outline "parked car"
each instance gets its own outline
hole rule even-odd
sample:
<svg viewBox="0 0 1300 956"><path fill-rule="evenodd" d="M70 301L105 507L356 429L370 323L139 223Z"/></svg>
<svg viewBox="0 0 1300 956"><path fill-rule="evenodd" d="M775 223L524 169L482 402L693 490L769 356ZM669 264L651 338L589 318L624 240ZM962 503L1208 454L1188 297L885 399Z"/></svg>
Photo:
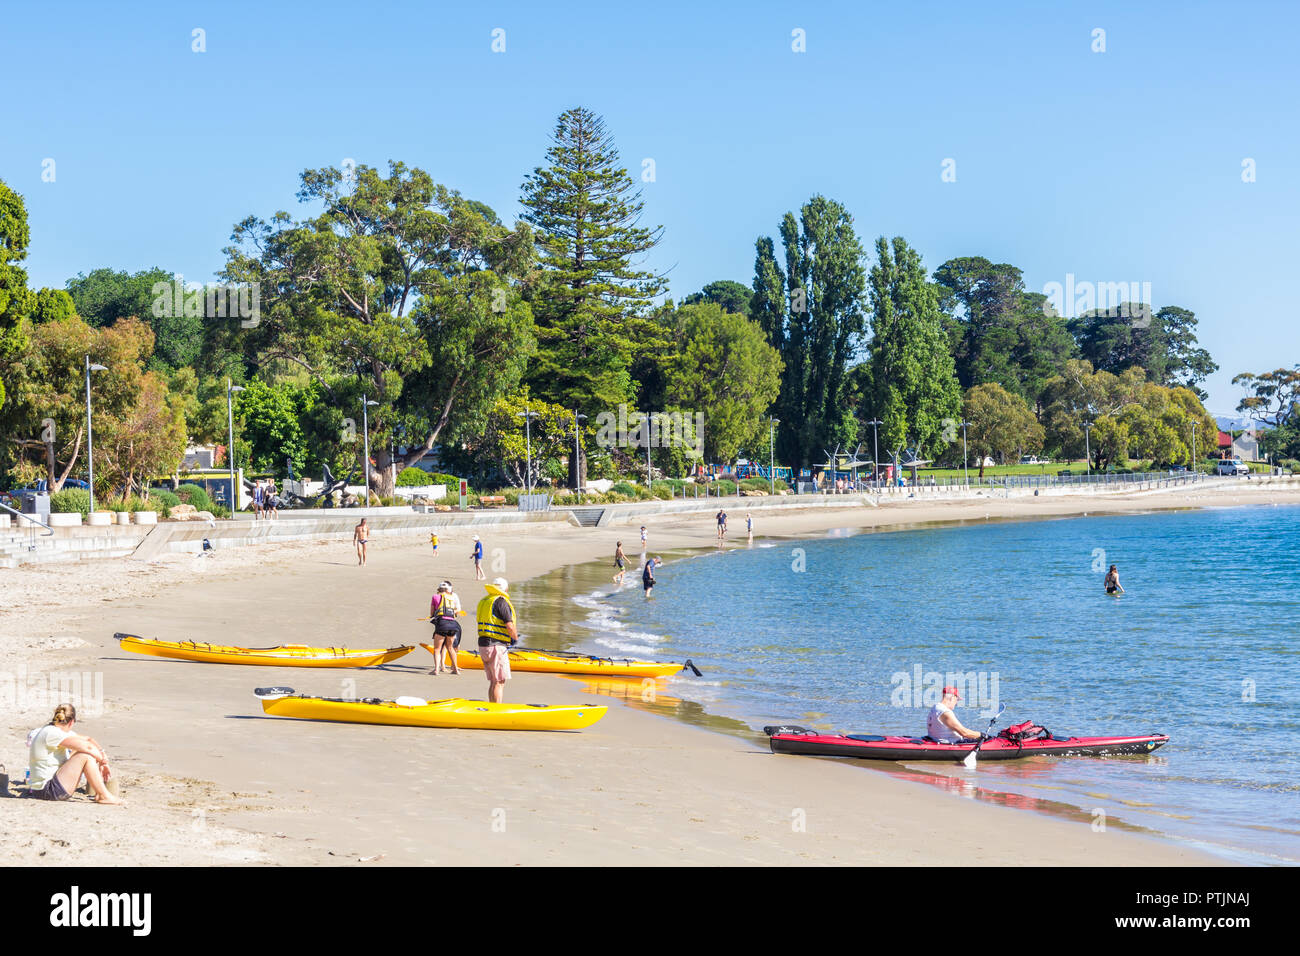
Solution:
<svg viewBox="0 0 1300 956"><path fill-rule="evenodd" d="M1238 459L1223 459L1216 462L1216 475L1223 476L1234 476L1249 475L1250 471L1248 466Z"/></svg>

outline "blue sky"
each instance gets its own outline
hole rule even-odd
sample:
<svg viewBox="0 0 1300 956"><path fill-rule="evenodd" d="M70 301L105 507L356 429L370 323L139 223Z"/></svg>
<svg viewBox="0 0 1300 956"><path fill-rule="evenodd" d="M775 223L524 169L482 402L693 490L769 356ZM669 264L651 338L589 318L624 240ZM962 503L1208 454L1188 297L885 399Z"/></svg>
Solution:
<svg viewBox="0 0 1300 956"><path fill-rule="evenodd" d="M666 226L650 265L666 271L678 299L716 278L751 281L755 237L774 234L781 215L819 192L847 205L868 248L878 235L904 235L932 269L955 255L978 255L1019 266L1034 291L1051 282L1150 282L1155 306L1178 304L1198 313L1201 340L1223 368L1208 383L1212 412L1231 413L1239 396L1231 375L1300 362L1300 328L1292 300L1300 206L1300 138L1295 117L1300 67L1292 49L1300 8L1283 3L1027 4L909 3L657 4L416 3L10 4L0 24L7 93L0 105L0 177L25 196L33 231L28 267L34 285L62 286L70 276L102 266L133 271L157 265L199 281L213 278L236 220L296 208L297 177L303 168L402 159L513 220L523 177L543 159L555 118L565 108L582 104L605 116L628 168L639 175L644 157L655 160L656 182L644 184L647 222ZM505 53L491 51L494 28L505 29ZM191 52L195 28L205 31L206 53ZM955 160L956 182L941 181L943 160ZM791 51L794 29L805 31L806 53ZM1256 182L1241 181L1246 158L1255 161ZM1097 28L1105 30L1105 53L1092 52ZM46 159L54 159L54 182L41 181Z"/></svg>

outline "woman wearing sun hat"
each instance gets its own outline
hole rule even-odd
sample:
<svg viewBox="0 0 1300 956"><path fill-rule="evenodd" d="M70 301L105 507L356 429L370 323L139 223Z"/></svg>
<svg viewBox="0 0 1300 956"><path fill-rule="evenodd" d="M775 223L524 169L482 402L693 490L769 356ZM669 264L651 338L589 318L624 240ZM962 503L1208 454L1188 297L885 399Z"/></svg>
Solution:
<svg viewBox="0 0 1300 956"><path fill-rule="evenodd" d="M460 674L456 651L461 639L461 626L456 618L464 613L461 609L459 598L454 592L450 581L443 581L431 599L430 618L434 625L433 651L435 659L435 667L430 673L436 675L447 671L446 663L450 662L451 672L456 675Z"/></svg>

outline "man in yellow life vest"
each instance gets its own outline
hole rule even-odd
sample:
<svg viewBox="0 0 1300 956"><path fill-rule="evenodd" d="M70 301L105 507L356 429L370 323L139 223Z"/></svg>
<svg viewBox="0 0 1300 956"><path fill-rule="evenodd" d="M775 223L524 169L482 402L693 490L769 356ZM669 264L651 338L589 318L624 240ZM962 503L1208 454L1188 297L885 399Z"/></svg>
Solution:
<svg viewBox="0 0 1300 956"><path fill-rule="evenodd" d="M518 643L518 632L513 606L508 596L508 582L500 576L485 586L487 593L477 604L478 651L489 685L489 702L502 703L505 683L510 677L508 648Z"/></svg>

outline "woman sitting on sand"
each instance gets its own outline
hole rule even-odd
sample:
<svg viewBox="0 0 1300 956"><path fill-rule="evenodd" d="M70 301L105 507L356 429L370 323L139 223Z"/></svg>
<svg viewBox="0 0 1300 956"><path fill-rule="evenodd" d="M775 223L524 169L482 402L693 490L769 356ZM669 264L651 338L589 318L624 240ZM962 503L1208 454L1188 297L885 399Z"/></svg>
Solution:
<svg viewBox="0 0 1300 956"><path fill-rule="evenodd" d="M121 804L121 800L109 793L103 781L110 776L110 770L104 750L91 738L72 733L76 718L75 708L69 704L59 704L49 724L33 732L30 739L29 789L22 795L29 798L49 800L66 800L77 789L83 776L94 793L96 802L104 804Z"/></svg>

